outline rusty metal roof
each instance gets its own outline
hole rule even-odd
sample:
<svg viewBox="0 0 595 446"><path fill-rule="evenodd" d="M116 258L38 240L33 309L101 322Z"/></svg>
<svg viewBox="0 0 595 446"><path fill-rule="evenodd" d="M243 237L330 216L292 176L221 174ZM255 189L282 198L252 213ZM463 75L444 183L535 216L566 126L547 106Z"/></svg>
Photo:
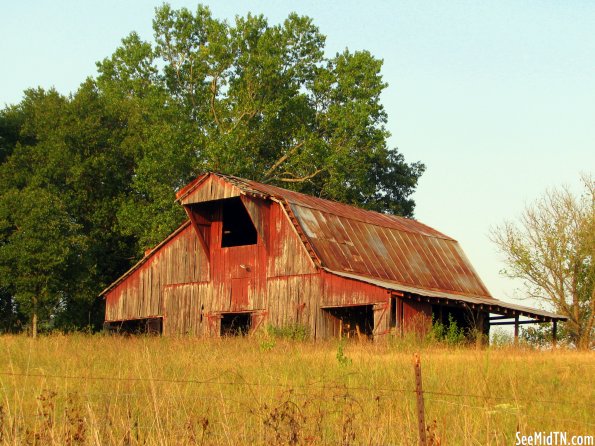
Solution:
<svg viewBox="0 0 595 446"><path fill-rule="evenodd" d="M450 292L492 299L491 295L468 260L457 241L415 220L366 210L336 202L315 197L252 181L230 176L217 174L246 192L274 197L288 203L299 224L299 229L304 233L323 266L332 270L392 281L405 285L440 292Z"/></svg>
<svg viewBox="0 0 595 446"><path fill-rule="evenodd" d="M216 174L227 180L246 192L256 195L270 196L282 199L293 205L297 205L303 208L309 208L337 216L342 217L346 217L352 220L357 220L366 223L400 230L406 232L412 232L424 235L442 238L452 240L451 238L428 226L415 220L403 217L366 210L350 205L330 200L320 198L285 189L270 185L227 175Z"/></svg>

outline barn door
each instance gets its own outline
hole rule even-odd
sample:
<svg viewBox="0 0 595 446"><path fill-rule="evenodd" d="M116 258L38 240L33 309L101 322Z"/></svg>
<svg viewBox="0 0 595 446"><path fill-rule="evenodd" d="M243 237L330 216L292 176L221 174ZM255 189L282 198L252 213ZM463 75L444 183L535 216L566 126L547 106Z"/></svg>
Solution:
<svg viewBox="0 0 595 446"><path fill-rule="evenodd" d="M242 311L250 308L249 296L250 292L253 286L254 279L251 277L244 277L240 278L231 278L231 300L230 305L231 311Z"/></svg>
<svg viewBox="0 0 595 446"><path fill-rule="evenodd" d="M385 302L379 303L374 304L374 328L373 333L374 339L381 335L386 335L389 331L390 317L389 313L390 303L389 301Z"/></svg>

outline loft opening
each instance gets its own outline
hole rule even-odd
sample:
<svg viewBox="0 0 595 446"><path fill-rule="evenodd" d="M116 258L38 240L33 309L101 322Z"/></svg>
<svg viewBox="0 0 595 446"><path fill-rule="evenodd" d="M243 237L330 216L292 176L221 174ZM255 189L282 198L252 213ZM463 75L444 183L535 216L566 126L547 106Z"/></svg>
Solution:
<svg viewBox="0 0 595 446"><path fill-rule="evenodd" d="M255 245L257 242L257 231L247 211L240 198L236 197L222 201L222 218L223 222L222 229L222 237L221 248L250 245Z"/></svg>
<svg viewBox="0 0 595 446"><path fill-rule="evenodd" d="M242 313L223 313L221 316L221 323L220 336L243 336L248 334L251 327L251 313L246 312Z"/></svg>
<svg viewBox="0 0 595 446"><path fill-rule="evenodd" d="M357 306L335 307L322 308L335 319L335 325L338 325L338 332L341 337L353 338L358 339L362 337L370 338L373 336L374 320L374 313L372 305L355 305Z"/></svg>

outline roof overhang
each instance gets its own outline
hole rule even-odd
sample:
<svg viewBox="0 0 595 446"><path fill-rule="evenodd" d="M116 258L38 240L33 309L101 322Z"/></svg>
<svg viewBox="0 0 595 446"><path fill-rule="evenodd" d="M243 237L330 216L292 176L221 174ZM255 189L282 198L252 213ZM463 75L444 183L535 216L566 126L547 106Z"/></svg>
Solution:
<svg viewBox="0 0 595 446"><path fill-rule="evenodd" d="M323 267L328 273L342 277L360 281L378 286L386 289L390 291L394 291L402 295L405 293L417 301L426 301L430 303L460 306L476 310L479 310L512 318L521 316L533 319L534 320L529 322L543 322L564 321L569 319L565 316L542 310L519 305L502 301L494 298L477 296L473 296L458 294L441 290L431 290L408 286L394 282L345 272L336 271Z"/></svg>

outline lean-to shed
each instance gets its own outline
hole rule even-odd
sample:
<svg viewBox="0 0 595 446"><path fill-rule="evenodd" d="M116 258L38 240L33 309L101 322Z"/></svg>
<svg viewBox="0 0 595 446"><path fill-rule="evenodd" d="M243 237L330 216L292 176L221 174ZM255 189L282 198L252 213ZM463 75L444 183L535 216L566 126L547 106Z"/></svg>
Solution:
<svg viewBox="0 0 595 446"><path fill-rule="evenodd" d="M278 327L297 325L305 327L313 338L322 339L340 335L377 337L392 332L424 329L432 319L446 321L451 317L461 326L476 328L487 334L490 324L516 324L527 322L555 322L565 317L505 302L493 298L469 262L457 241L415 220L377 213L252 181L215 173L205 173L177 193L177 200L190 218L102 293L106 303L105 325L109 328L129 331L141 329L171 335L216 336L250 332L269 324Z"/></svg>

